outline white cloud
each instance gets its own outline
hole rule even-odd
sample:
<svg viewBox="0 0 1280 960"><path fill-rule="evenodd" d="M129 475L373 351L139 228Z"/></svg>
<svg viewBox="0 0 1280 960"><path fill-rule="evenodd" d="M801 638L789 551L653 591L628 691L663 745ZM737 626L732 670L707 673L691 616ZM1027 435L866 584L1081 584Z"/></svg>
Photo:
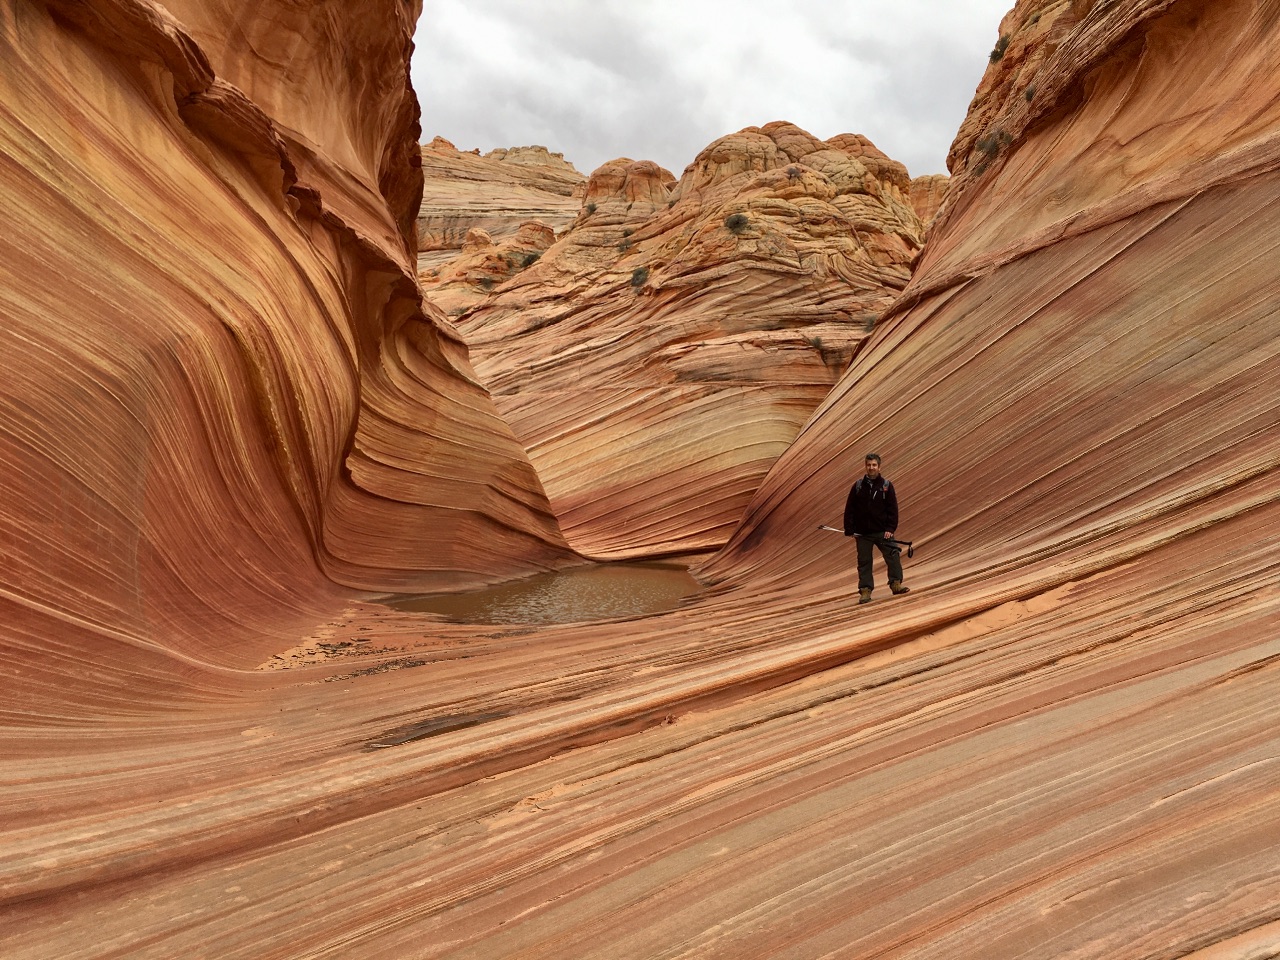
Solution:
<svg viewBox="0 0 1280 960"><path fill-rule="evenodd" d="M823 138L844 132L863 133L915 174L945 172L945 155L976 88L1010 0L816 0L787 7L761 0L620 0L426 0L416 39L413 80L423 107L424 136L442 135L464 149L540 143L563 154L585 172L616 156L655 160L678 174L710 141L746 126L787 119Z"/></svg>

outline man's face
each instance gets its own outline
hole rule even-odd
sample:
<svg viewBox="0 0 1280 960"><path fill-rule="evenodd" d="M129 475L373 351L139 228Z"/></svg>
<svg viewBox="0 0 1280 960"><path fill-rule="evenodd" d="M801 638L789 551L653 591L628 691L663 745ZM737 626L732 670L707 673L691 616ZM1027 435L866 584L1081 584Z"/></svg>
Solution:
<svg viewBox="0 0 1280 960"><path fill-rule="evenodd" d="M864 463L865 473L867 477L873 480L877 478L880 474L880 461L873 459L867 459Z"/></svg>

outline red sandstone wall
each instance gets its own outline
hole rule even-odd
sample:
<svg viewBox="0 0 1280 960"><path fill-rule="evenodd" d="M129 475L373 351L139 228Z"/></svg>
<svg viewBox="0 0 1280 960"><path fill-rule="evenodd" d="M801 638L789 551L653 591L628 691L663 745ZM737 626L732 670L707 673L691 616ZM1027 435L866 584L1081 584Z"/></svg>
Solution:
<svg viewBox="0 0 1280 960"><path fill-rule="evenodd" d="M0 513L8 619L32 625L1 640L20 671L49 669L37 635L70 627L105 636L102 658L119 658L118 642L146 660L155 645L203 660L258 663L278 624L305 616L343 584L371 589L460 585L545 569L570 559L531 466L470 370L464 347L416 290L414 225L421 180L416 166L416 101L407 85L406 60L417 9L411 4L315 7L108 2L44 4L16 0L0 5L3 170L0 298L4 413L0 441L6 495ZM68 655L87 656L81 640Z"/></svg>

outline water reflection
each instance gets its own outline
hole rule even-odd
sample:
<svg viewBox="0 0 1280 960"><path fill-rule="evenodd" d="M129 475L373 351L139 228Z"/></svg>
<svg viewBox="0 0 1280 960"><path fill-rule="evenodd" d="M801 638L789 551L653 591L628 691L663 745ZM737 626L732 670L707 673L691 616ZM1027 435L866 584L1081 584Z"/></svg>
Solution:
<svg viewBox="0 0 1280 960"><path fill-rule="evenodd" d="M629 562L597 564L539 576L468 593L400 597L382 601L399 610L441 614L456 622L479 624L538 624L571 623L620 618L634 618L671 610L701 588L683 564L668 562Z"/></svg>

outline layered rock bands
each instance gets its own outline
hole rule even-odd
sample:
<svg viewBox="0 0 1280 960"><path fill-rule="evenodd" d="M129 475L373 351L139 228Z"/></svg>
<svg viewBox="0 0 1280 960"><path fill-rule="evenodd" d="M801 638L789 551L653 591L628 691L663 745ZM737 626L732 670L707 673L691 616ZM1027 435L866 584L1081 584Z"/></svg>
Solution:
<svg viewBox="0 0 1280 960"><path fill-rule="evenodd" d="M654 541L713 527L734 495L747 504L727 547L700 569L708 589L676 611L646 619L558 626L448 624L372 604L367 588L486 580L569 562L551 503L581 541L621 551L609 524L563 499L580 481L548 469L550 501L440 311L422 304L414 281L417 133L404 76L415 5L0 0L0 477L0 852L0 955L7 957L850 958L1241 960L1280 952L1280 733L1274 699L1280 660L1280 256L1280 4L1273 0L1021 0L1007 17L951 159L954 176L913 274L756 492L673 495L686 523L653 512ZM494 395L542 450L574 463L623 517L656 494L625 444L649 445L663 414L635 382L738 416L725 394L762 395L771 370L785 385L821 363L816 347L793 347L792 363L742 362L740 354L812 326L913 250L907 233L867 236L857 212L878 201L915 217L908 183L889 191L865 146L773 126L713 144L678 182L646 164L612 163L594 177L572 229L462 320ZM910 595L856 605L853 542L827 531L871 447L900 494ZM591 408L616 416L608 387L640 408L630 431L582 427ZM772 452L784 446L758 413L737 430ZM611 336L636 381L609 380L602 342ZM549 414L520 411L520 383L540 385ZM667 486L695 487L702 472L671 460ZM689 336L653 331L651 304ZM708 444L718 435L686 415L689 434ZM748 475L735 447L723 475ZM576 290L581 317L553 295ZM504 331L524 356L499 355Z"/></svg>
<svg viewBox="0 0 1280 960"><path fill-rule="evenodd" d="M434 278L436 269L465 252L471 231L480 231L491 240L502 241L515 234L523 223L536 221L554 232L569 226L579 211L587 179L560 155L538 146L494 150L482 156L476 151L458 151L450 141L437 137L421 147L424 187L417 223L419 235L419 267L427 278Z"/></svg>
<svg viewBox="0 0 1280 960"><path fill-rule="evenodd" d="M775 123L722 138L704 149L679 180L652 162L617 159L591 174L577 220L552 246L528 223L514 239L497 245L474 233L460 259L424 283L430 297L454 314L480 377L529 452L569 543L591 557L616 558L705 550L723 544L760 480L846 367L855 349L908 280L924 234L907 170L853 134L822 142L791 124ZM943 191L936 185L920 194L926 207Z"/></svg>
<svg viewBox="0 0 1280 960"><path fill-rule="evenodd" d="M473 375L464 347L439 312L423 302L416 283L417 103L403 70L418 9L412 3L231 5L123 0L36 3L14 0L0 5L3 176L0 299L4 412L0 426L7 623L49 616L72 631L102 631L123 647L144 647L159 631L167 647L219 661L258 662L273 624L332 595L335 583L376 590L472 584L546 569L571 560L528 459ZM22 675L52 666L20 633L0 638L7 659ZM62 650L73 661L127 661L123 651L74 641Z"/></svg>

